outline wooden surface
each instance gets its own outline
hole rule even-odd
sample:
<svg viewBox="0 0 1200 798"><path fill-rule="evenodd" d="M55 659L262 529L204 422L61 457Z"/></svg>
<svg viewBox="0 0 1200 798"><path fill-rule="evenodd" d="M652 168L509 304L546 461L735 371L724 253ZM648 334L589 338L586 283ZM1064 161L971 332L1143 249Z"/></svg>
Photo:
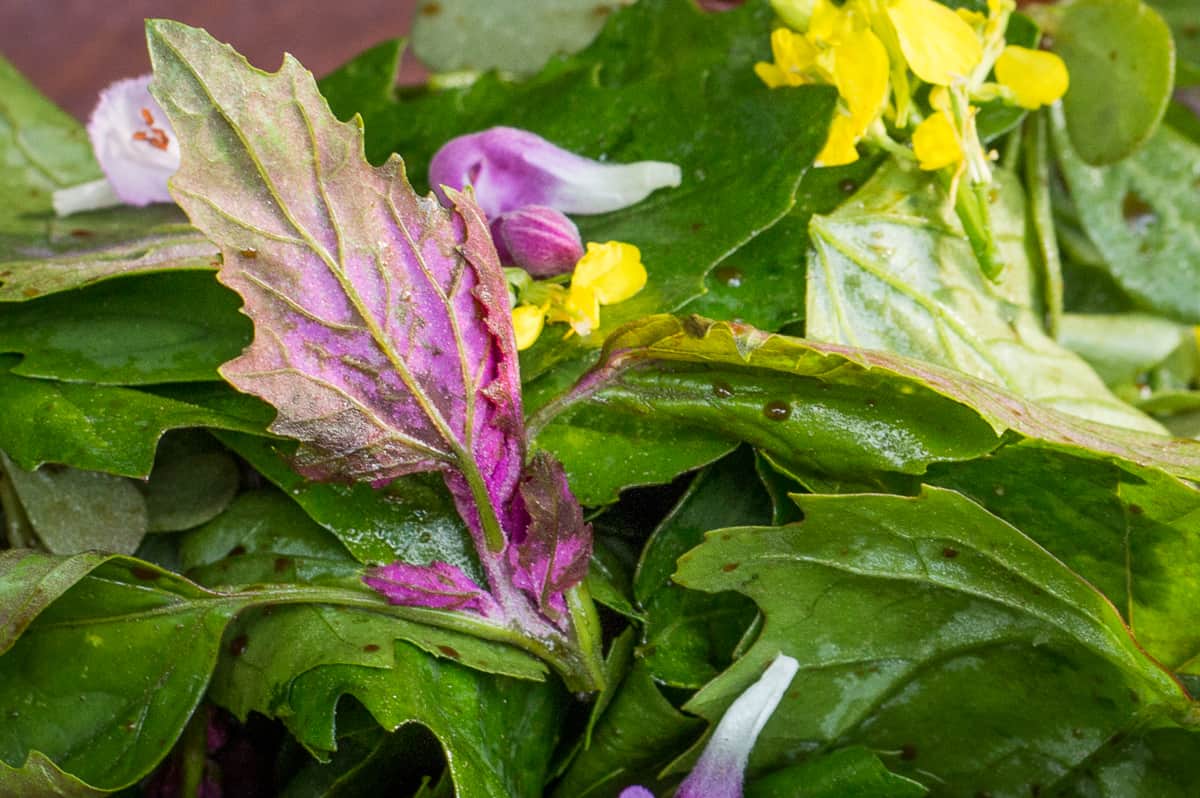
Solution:
<svg viewBox="0 0 1200 798"><path fill-rule="evenodd" d="M319 76L325 74L355 54L385 39L405 35L414 9L428 4L416 0L159 0L0 0L0 52L56 103L83 120L88 115L101 88L117 79L150 71L142 27L146 17L169 17L206 28L219 40L229 42L258 67L274 71L279 65L285 48ZM406 59L400 80L418 80L421 72L416 62Z"/></svg>

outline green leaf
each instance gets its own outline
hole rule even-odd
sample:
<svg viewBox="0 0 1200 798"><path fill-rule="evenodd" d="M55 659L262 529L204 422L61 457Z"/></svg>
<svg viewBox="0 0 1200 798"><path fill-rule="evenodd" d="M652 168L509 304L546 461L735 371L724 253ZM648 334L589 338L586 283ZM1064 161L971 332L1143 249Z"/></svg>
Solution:
<svg viewBox="0 0 1200 798"><path fill-rule="evenodd" d="M1200 782L1200 735L1194 731L1167 727L1128 737L1114 735L1106 749L1084 767L1078 767L1054 786L1052 794L1093 798L1191 798Z"/></svg>
<svg viewBox="0 0 1200 798"><path fill-rule="evenodd" d="M696 738L702 726L701 722L680 712L662 695L646 668L636 664L618 689L611 703L596 725L590 746L579 753L552 793L553 798L615 798L622 789L634 784L656 786L658 772Z"/></svg>
<svg viewBox="0 0 1200 798"><path fill-rule="evenodd" d="M131 555L136 549L149 528L146 501L133 482L110 474L47 465L35 471L27 471L16 466L0 451L0 467L11 482L26 517L46 550L58 554L76 554L90 549Z"/></svg>
<svg viewBox="0 0 1200 798"><path fill-rule="evenodd" d="M387 40L364 52L318 81L318 87L321 93L329 101L330 109L340 120L348 120L356 114L370 113L369 109L375 109L393 102L401 56L403 52L405 43L402 39Z"/></svg>
<svg viewBox="0 0 1200 798"><path fill-rule="evenodd" d="M1200 588L1190 576L1200 570L1200 554L1195 543L1200 534L1200 491L1186 482L1152 471L1101 459L1085 459L1023 443L969 463L933 466L925 479L932 484L957 490L1024 532L1105 595L1121 613L1141 647L1163 664L1174 669L1200 653L1200 632L1191 619L1200 600Z"/></svg>
<svg viewBox="0 0 1200 798"><path fill-rule="evenodd" d="M1134 153L1156 131L1172 95L1175 64L1175 47L1169 27L1155 10L1139 0L1079 0L1066 6L1054 35L1054 48L1067 65L1071 82L1062 104L1072 144L1086 163L1095 165L1112 164Z"/></svg>
<svg viewBox="0 0 1200 798"><path fill-rule="evenodd" d="M148 479L142 486L148 517L148 532L172 532L192 528L210 520L223 511L237 493L240 481L237 463L227 452L204 433L197 431L183 431L165 435L158 448L154 467Z"/></svg>
<svg viewBox="0 0 1200 798"><path fill-rule="evenodd" d="M604 310L602 330L586 340L561 343L559 335L546 334L522 358L522 377L528 381L559 363L577 375L583 368L575 360L619 324L655 312L675 309L703 293L705 274L717 263L777 221L791 208L797 185L823 143L835 96L823 86L769 91L753 73L754 62L769 59L769 37L774 14L763 0L724 14L702 14L691 0L648 0L616 12L595 43L574 57L551 64L530 80L510 83L491 73L466 88L424 93L378 109L364 109L368 158L378 163L394 151L404 156L409 176L420 189L433 153L452 137L499 125L528 129L571 151L616 162L655 160L679 163L684 173L681 187L657 193L631 209L576 219L585 241L627 240L639 247L650 276L640 295Z"/></svg>
<svg viewBox="0 0 1200 798"><path fill-rule="evenodd" d="M1149 4L1156 9L1171 28L1177 57L1176 64L1175 84L1178 88L1200 84L1200 24L1197 24L1196 8L1194 0L1150 0Z"/></svg>
<svg viewBox="0 0 1200 798"><path fill-rule="evenodd" d="M608 340L602 362L573 389L545 406L530 423L538 433L586 414L607 414L616 430L620 419L631 415L664 427L703 432L718 440L746 440L767 454L772 463L793 474L816 475L853 485L891 488L885 474L922 474L931 463L970 460L993 451L1007 440L1029 438L1080 456L1123 460L1188 479L1200 478L1200 444L1095 424L1030 402L993 385L940 367L890 354L767 334L739 325L658 315L628 326ZM555 452L570 470L583 454L564 448Z"/></svg>
<svg viewBox="0 0 1200 798"><path fill-rule="evenodd" d="M806 517L799 525L721 530L683 558L676 578L686 586L711 591L735 589L755 599L767 618L750 652L688 702L687 708L714 721L779 651L800 659L800 670L752 753L751 771L780 766L804 750L858 744L877 750L902 751L896 770L947 794L1027 794L1101 751L1111 737L1169 713L1182 717L1191 705L1180 685L1137 647L1110 602L1019 531L955 492L929 487L915 498L875 495L796 497Z"/></svg>
<svg viewBox="0 0 1200 798"><path fill-rule="evenodd" d="M178 273L111 281L85 290L63 293L5 310L0 317L0 351L22 353L25 357L11 372L24 376L112 385L132 385L188 381L217 381L217 366L238 355L250 339L250 322L238 312L240 302L235 294L216 283L211 274Z"/></svg>
<svg viewBox="0 0 1200 798"><path fill-rule="evenodd" d="M21 767L12 768L0 760L0 794L30 798L90 798L108 793L90 787L72 776L64 773L42 754L34 752Z"/></svg>
<svg viewBox="0 0 1200 798"><path fill-rule="evenodd" d="M315 521L330 532L362 563L382 564L398 560L418 564L439 560L458 566L474 578L482 579L478 562L470 543L468 532L440 478L429 475L415 475L394 481L384 488L377 489L363 483L344 485L308 481L295 472L288 463L295 444L239 434L219 433L217 437L293 500Z"/></svg>
<svg viewBox="0 0 1200 798"><path fill-rule="evenodd" d="M439 0L421 4L414 14L412 28L412 47L418 58L430 69L438 72L499 70L523 74L537 72L553 55L573 53L588 45L600 30L608 16L623 4L620 0L525 0L520 3L480 3L469 0Z"/></svg>
<svg viewBox="0 0 1200 798"><path fill-rule="evenodd" d="M875 754L861 747L851 747L838 750L771 774L751 783L746 792L748 798L885 798L919 798L929 793L921 784L890 772Z"/></svg>
<svg viewBox="0 0 1200 798"><path fill-rule="evenodd" d="M772 518L771 502L755 471L753 452L744 447L697 475L679 502L657 528L643 550L634 582L638 600L645 611L646 621L639 653L643 664L657 681L668 686L697 689L719 674L731 662L733 651L756 614L753 604L735 592L712 595L685 589L670 581L678 558L703 540L703 534L713 528L768 524Z"/></svg>
<svg viewBox="0 0 1200 798"><path fill-rule="evenodd" d="M0 404L6 411L0 414L0 449L22 468L30 470L49 462L132 477L146 477L150 473L158 440L166 430L187 427L205 427L261 434L271 412L258 401L220 385L202 386L189 390L184 400L128 388L68 383L20 377L6 370L4 360L0 357Z"/></svg>
<svg viewBox="0 0 1200 798"><path fill-rule="evenodd" d="M1137 313L1116 314L1066 314L1063 318L1059 339L1062 344L1087 360L1110 387L1125 386L1134 387L1149 372L1161 364L1175 351L1192 340L1192 328L1157 316Z"/></svg>
<svg viewBox="0 0 1200 798"><path fill-rule="evenodd" d="M155 206L142 209L122 208L57 219L50 208L52 191L100 178L86 133L78 122L46 100L5 60L0 57L0 162L4 168L0 170L0 303L21 301L124 274L173 269L211 269L218 250L187 225L182 213L172 206Z"/></svg>
<svg viewBox="0 0 1200 798"><path fill-rule="evenodd" d="M1116 398L1084 361L1046 336L1033 306L1035 279L1025 249L1025 200L1017 182L998 170L992 214L994 232L1006 269L998 284L984 277L971 256L971 248L939 183L926 174L892 163L880 169L870 183L830 216L814 216L811 225L814 249L809 254L807 336L813 339L893 352L952 368L1005 387L1018 394L1075 415L1133 429L1161 432L1161 426Z"/></svg>
<svg viewBox="0 0 1200 798"><path fill-rule="evenodd" d="M1097 248L1103 269L1145 309L1190 324L1200 323L1200 194L1195 185L1200 176L1200 146L1168 127L1163 125L1139 152L1121 163L1101 168L1088 167L1074 150L1065 133L1061 115L1052 112L1052 138L1060 166L1084 231Z"/></svg>

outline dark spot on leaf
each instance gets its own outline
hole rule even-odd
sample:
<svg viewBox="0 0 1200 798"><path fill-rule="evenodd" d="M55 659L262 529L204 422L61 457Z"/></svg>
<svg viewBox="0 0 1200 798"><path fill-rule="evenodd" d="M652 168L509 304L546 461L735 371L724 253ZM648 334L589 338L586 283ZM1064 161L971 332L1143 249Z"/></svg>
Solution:
<svg viewBox="0 0 1200 798"><path fill-rule="evenodd" d="M159 573L153 569L143 566L135 566L130 569L130 573L136 578L145 581L153 581L159 579Z"/></svg>
<svg viewBox="0 0 1200 798"><path fill-rule="evenodd" d="M239 254L246 259L256 259L258 254L256 249L251 248L241 249Z"/></svg>
<svg viewBox="0 0 1200 798"><path fill-rule="evenodd" d="M290 558L284 557L277 557L274 561L274 571L277 573L281 573L286 571L291 566L292 562Z"/></svg>
<svg viewBox="0 0 1200 798"><path fill-rule="evenodd" d="M715 381L712 385L713 394L720 398L731 398L734 394L734 390L729 383L722 381Z"/></svg>
<svg viewBox="0 0 1200 798"><path fill-rule="evenodd" d="M231 557L244 555L246 553L246 549L244 545L239 544L230 550L227 556Z"/></svg>
<svg viewBox="0 0 1200 798"><path fill-rule="evenodd" d="M733 539L733 533L723 533L720 538L724 541L728 541Z"/></svg>
<svg viewBox="0 0 1200 798"><path fill-rule="evenodd" d="M866 399L866 406L871 409L874 409L877 405L876 400L872 399Z"/></svg>
<svg viewBox="0 0 1200 798"><path fill-rule="evenodd" d="M744 276L743 272L735 266L720 266L714 272L714 276L718 281L727 286L734 288L740 287Z"/></svg>
<svg viewBox="0 0 1200 798"><path fill-rule="evenodd" d="M432 3L427 3L421 7L420 12L423 15L432 17L441 13L442 9L439 3L431 2Z"/></svg>
<svg viewBox="0 0 1200 798"><path fill-rule="evenodd" d="M32 298L38 296L40 292L36 289L32 288L27 288L22 291L23 296L27 298Z"/></svg>
<svg viewBox="0 0 1200 798"><path fill-rule="evenodd" d="M230 643L228 649L231 656L238 657L246 652L248 645L248 639L247 635L243 634L234 638Z"/></svg>
<svg viewBox="0 0 1200 798"><path fill-rule="evenodd" d="M993 188L989 190L988 195L988 200L990 204L994 204L998 202L1000 198L1000 193L998 189Z"/></svg>
<svg viewBox="0 0 1200 798"><path fill-rule="evenodd" d="M380 650L380 646L376 644L367 644L362 647L363 652L372 653Z"/></svg>
<svg viewBox="0 0 1200 798"><path fill-rule="evenodd" d="M917 749L915 745L911 743L907 743L901 746L900 758L905 761L911 761L917 759Z"/></svg>
<svg viewBox="0 0 1200 798"><path fill-rule="evenodd" d="M773 421L783 421L789 418L791 411L789 404L778 400L774 400L765 404L763 408L763 413L766 418Z"/></svg>
<svg viewBox="0 0 1200 798"><path fill-rule="evenodd" d="M1118 53L1116 50L1112 50L1109 54L1110 61L1116 62L1118 59Z"/></svg>
<svg viewBox="0 0 1200 798"><path fill-rule="evenodd" d="M460 659L461 655L456 649L448 645L438 645L437 648L443 655L453 659Z"/></svg>
<svg viewBox="0 0 1200 798"><path fill-rule="evenodd" d="M132 720L122 724L122 729L127 732L133 732L136 728L136 724Z"/></svg>
<svg viewBox="0 0 1200 798"><path fill-rule="evenodd" d="M1140 231L1154 222L1157 218L1153 208L1146 200L1134 191L1128 191L1122 201L1122 215L1127 225L1136 232Z"/></svg>
<svg viewBox="0 0 1200 798"><path fill-rule="evenodd" d="M1029 785L1031 798L1038 798L1041 794L1042 786L1038 783L1033 783Z"/></svg>
<svg viewBox="0 0 1200 798"><path fill-rule="evenodd" d="M728 573L734 571L739 567L740 563L727 563L721 567L722 572Z"/></svg>
<svg viewBox="0 0 1200 798"><path fill-rule="evenodd" d="M1136 504L1130 504L1128 507L1130 513L1134 515L1139 515L1143 514L1144 510L1140 506Z"/></svg>
<svg viewBox="0 0 1200 798"><path fill-rule="evenodd" d="M612 10L609 6L603 5L597 5L592 10L592 15L599 18L605 18L610 14Z"/></svg>
<svg viewBox="0 0 1200 798"><path fill-rule="evenodd" d="M694 338L703 338L708 330L708 326L703 319L697 316L693 315L687 317L683 323L685 333Z"/></svg>
<svg viewBox="0 0 1200 798"><path fill-rule="evenodd" d="M701 222L693 222L690 226L691 232L697 232L703 228L704 224Z"/></svg>
<svg viewBox="0 0 1200 798"><path fill-rule="evenodd" d="M853 194L858 188L858 183L854 179L846 178L839 182L839 189L846 194Z"/></svg>
<svg viewBox="0 0 1200 798"><path fill-rule="evenodd" d="M90 237L94 234L92 231L84 229L72 229L69 234L78 238L85 238Z"/></svg>
<svg viewBox="0 0 1200 798"><path fill-rule="evenodd" d="M948 559L952 559L957 557L959 553L955 548L951 547L944 547L942 553L943 557Z"/></svg>
<svg viewBox="0 0 1200 798"><path fill-rule="evenodd" d="M1129 697L1131 702L1135 704L1140 703L1140 697L1136 691L1131 688L1129 690Z"/></svg>

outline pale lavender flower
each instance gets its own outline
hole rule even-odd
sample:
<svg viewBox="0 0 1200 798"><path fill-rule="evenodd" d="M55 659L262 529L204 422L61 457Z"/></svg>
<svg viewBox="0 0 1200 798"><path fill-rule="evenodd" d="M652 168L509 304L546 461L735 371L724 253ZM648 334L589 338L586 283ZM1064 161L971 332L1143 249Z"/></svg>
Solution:
<svg viewBox="0 0 1200 798"><path fill-rule="evenodd" d="M148 90L151 75L117 81L103 90L88 123L87 128L95 156L107 178L54 192L54 206L58 214L62 215L119 204L142 206L153 203L173 201L166 183L179 167L180 157L176 136L164 112Z"/></svg>
<svg viewBox="0 0 1200 798"><path fill-rule="evenodd" d="M577 226L562 213L546 206L532 205L502 214L491 221L490 228L493 240L502 264L520 266L535 277L544 278L570 272L585 252Z"/></svg>
<svg viewBox="0 0 1200 798"><path fill-rule="evenodd" d="M682 172L675 164L651 161L623 164L603 163L571 153L528 131L507 127L494 127L487 130L458 137L446 143L434 156L429 169L430 184L445 202L442 185L458 190L468 185L474 189L475 199L489 219L531 205L548 206L564 213L594 214L617 210L635 204L659 188L679 186Z"/></svg>
<svg viewBox="0 0 1200 798"><path fill-rule="evenodd" d="M792 657L780 653L759 680L740 695L726 711L692 771L675 793L675 798L742 798L744 774L750 753L767 721L774 712L799 668L799 663ZM622 791L619 798L655 798L650 791L640 786L632 786Z"/></svg>

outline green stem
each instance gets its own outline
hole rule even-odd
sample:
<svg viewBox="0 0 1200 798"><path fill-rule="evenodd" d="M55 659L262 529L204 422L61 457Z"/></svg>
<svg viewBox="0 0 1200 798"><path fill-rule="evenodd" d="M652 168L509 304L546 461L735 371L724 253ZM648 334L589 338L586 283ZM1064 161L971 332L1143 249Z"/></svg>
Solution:
<svg viewBox="0 0 1200 798"><path fill-rule="evenodd" d="M207 758L207 731L209 715L207 706L202 703L197 708L188 722L180 741L181 759L180 795L184 798L199 798L203 782Z"/></svg>

